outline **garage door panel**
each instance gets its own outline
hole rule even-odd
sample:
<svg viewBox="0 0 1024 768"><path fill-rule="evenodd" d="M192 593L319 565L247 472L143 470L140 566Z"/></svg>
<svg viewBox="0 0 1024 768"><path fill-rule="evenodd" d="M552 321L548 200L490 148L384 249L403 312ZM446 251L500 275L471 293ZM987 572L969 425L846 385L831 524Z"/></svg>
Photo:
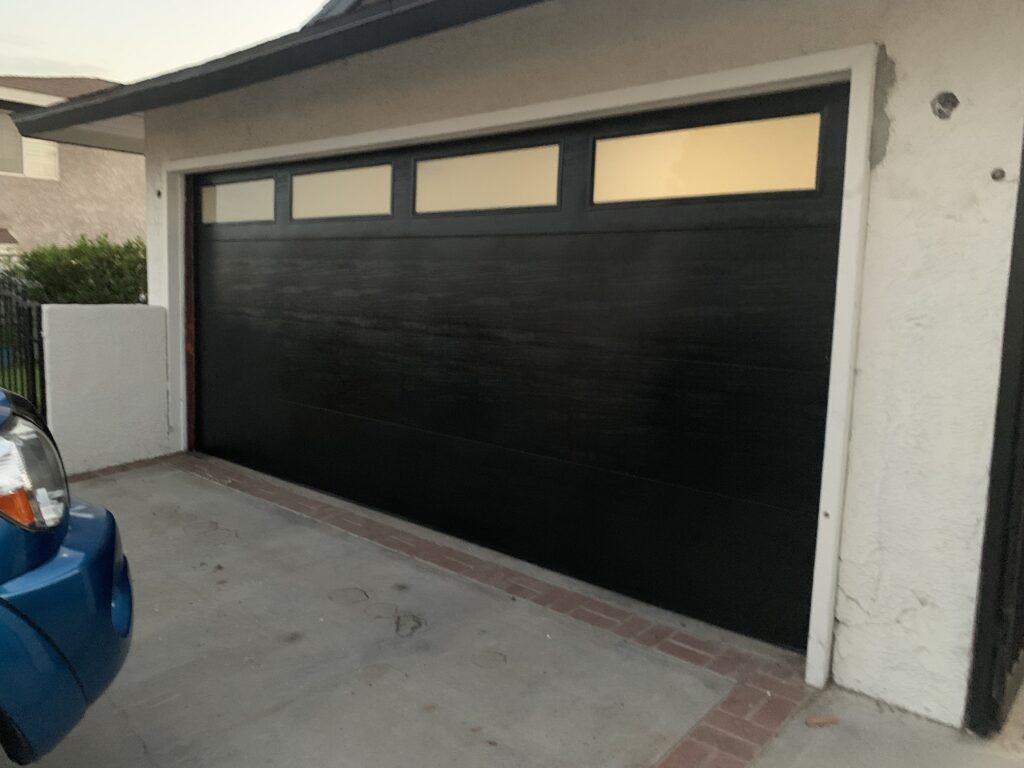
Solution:
<svg viewBox="0 0 1024 768"><path fill-rule="evenodd" d="M528 134L375 154L364 162L394 165L393 215L358 221L289 221L286 204L293 174L359 166L353 158L211 175L199 185L272 177L277 179L278 220L262 224L200 225L195 245L197 444L204 451L380 508L688 614L782 644L800 646L806 639L826 412L839 228L847 90L841 86ZM698 124L718 110L730 120L819 111L823 114L819 188L804 193L605 206L590 204L594 137ZM416 160L531 144L564 146L558 208L420 216L413 214Z"/></svg>
<svg viewBox="0 0 1024 768"><path fill-rule="evenodd" d="M312 322L328 320L354 329L415 330L420 326L439 338L488 336L558 346L589 346L641 354L808 370L823 369L829 351L838 229L834 227L779 231L762 229L737 233L661 232L640 243L634 235L583 235L561 238L511 238L377 239L283 244L277 241L208 244L211 281L221 284L210 302L221 308ZM280 286L280 275L289 275L288 287Z"/></svg>
<svg viewBox="0 0 1024 768"><path fill-rule="evenodd" d="M229 323L220 343L212 335L206 342L209 357L229 360L237 355L234 339L242 337L260 350L248 366L240 360L212 378L229 380L223 395L228 398L239 377L262 381L277 397L315 407L463 438L784 507L815 509L822 436L820 426L826 405L827 375L644 358L590 350L565 350L494 341L448 343L428 355L410 340L415 334L376 335L340 341L326 334L319 343L305 337L313 329L322 334L325 326L315 323L279 323L261 319L237 327Z"/></svg>

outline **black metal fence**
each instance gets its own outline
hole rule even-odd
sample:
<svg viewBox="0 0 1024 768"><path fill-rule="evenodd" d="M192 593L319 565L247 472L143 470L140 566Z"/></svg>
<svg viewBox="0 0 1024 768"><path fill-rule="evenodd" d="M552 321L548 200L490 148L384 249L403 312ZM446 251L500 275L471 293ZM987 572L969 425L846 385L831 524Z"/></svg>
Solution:
<svg viewBox="0 0 1024 768"><path fill-rule="evenodd" d="M46 401L43 368L43 349L40 304L27 300L23 285L8 275L0 273L0 386L23 396L35 404L42 418L46 417Z"/></svg>

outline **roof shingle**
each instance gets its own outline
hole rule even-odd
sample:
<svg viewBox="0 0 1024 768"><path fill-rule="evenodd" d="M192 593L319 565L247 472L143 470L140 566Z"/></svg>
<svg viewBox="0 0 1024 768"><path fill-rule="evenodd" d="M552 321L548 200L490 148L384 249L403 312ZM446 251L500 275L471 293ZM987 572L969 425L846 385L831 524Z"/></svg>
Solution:
<svg viewBox="0 0 1024 768"><path fill-rule="evenodd" d="M381 10L390 10L391 4L390 0L328 0L316 15L303 27L306 28L343 17L355 17L362 11L366 9Z"/></svg>

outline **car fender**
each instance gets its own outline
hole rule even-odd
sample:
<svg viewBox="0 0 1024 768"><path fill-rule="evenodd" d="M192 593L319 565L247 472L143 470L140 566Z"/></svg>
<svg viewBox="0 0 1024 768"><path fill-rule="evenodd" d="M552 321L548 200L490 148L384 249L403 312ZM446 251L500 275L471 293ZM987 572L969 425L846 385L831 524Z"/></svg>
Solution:
<svg viewBox="0 0 1024 768"><path fill-rule="evenodd" d="M71 667L60 651L41 631L9 604L0 599L0 741L11 759L22 765L38 759L53 749L80 720L87 706L84 693Z"/></svg>
<svg viewBox="0 0 1024 768"><path fill-rule="evenodd" d="M90 703L98 698L114 678L126 658L131 641L132 599L128 562L124 555L114 518L108 511L71 499L68 530L58 555L34 570L0 585L0 600L26 617L50 639L70 664Z"/></svg>

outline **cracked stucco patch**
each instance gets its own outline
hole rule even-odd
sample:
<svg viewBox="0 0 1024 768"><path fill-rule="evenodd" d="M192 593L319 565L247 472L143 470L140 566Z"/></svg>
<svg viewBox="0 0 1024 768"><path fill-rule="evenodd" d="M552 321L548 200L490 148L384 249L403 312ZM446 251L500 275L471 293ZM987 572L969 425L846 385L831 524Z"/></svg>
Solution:
<svg viewBox="0 0 1024 768"><path fill-rule="evenodd" d="M891 117L888 111L889 94L897 82L896 65L895 61L889 56L885 46L881 46L879 50L878 67L875 88L875 113L872 125L870 163L872 170L882 163L887 153L892 123Z"/></svg>

